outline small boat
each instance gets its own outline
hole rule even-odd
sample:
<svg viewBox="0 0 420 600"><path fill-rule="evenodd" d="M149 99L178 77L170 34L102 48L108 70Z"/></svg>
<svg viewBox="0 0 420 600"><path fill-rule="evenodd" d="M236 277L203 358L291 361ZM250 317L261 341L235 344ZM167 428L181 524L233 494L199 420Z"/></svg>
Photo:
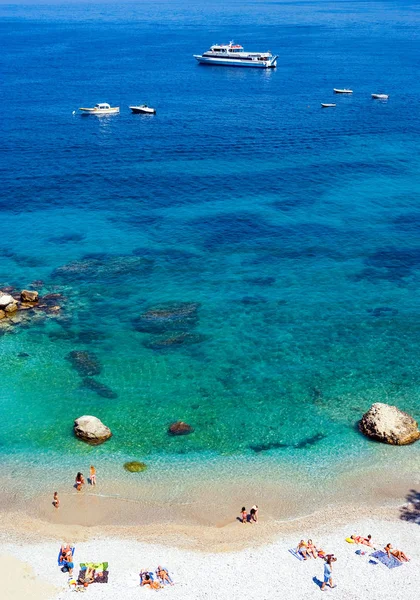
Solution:
<svg viewBox="0 0 420 600"><path fill-rule="evenodd" d="M374 99L387 100L389 97L389 95L385 94L371 94L372 99Z"/></svg>
<svg viewBox="0 0 420 600"><path fill-rule="evenodd" d="M321 103L321 107L324 108L329 108L336 107L336 104L332 103Z"/></svg>
<svg viewBox="0 0 420 600"><path fill-rule="evenodd" d="M131 106L129 107L134 114L156 114L156 109L150 107L144 104L145 105Z"/></svg>
<svg viewBox="0 0 420 600"><path fill-rule="evenodd" d="M112 107L107 103L98 103L92 108L78 108L84 114L93 114L100 115L111 114L115 114L119 113L120 109L119 107Z"/></svg>
<svg viewBox="0 0 420 600"><path fill-rule="evenodd" d="M353 92L353 90L344 88L345 89L340 89L334 88L334 93L339 94L352 94Z"/></svg>

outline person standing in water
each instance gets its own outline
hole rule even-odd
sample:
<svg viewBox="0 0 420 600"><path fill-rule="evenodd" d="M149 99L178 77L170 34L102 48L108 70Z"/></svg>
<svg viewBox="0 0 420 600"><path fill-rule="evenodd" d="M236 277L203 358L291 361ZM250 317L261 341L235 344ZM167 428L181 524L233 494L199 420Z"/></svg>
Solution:
<svg viewBox="0 0 420 600"><path fill-rule="evenodd" d="M258 507L257 505L253 505L250 511L250 518L251 522L258 522Z"/></svg>
<svg viewBox="0 0 420 600"><path fill-rule="evenodd" d="M337 560L332 554L328 554L325 559L324 572L324 580L321 587L321 591L325 591L327 582L329 584L330 588L335 588L336 586L337 585L333 585L332 576L332 563L336 561Z"/></svg>
<svg viewBox="0 0 420 600"><path fill-rule="evenodd" d="M96 469L92 464L90 467L90 484L94 486L96 485Z"/></svg>
<svg viewBox="0 0 420 600"><path fill-rule="evenodd" d="M58 493L59 492L55 491L53 497L53 505L57 510L59 507L60 501L58 497Z"/></svg>

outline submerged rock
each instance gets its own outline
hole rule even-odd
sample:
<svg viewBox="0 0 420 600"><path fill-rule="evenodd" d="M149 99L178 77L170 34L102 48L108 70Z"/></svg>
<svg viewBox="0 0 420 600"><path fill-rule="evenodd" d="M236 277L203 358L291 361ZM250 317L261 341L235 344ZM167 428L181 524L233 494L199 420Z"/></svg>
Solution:
<svg viewBox="0 0 420 600"><path fill-rule="evenodd" d="M147 469L147 465L145 463L136 461L132 461L130 462L126 462L124 465L124 469L130 472L142 472L146 470Z"/></svg>
<svg viewBox="0 0 420 600"><path fill-rule="evenodd" d="M91 390L100 396L106 398L110 399L114 399L118 397L118 394L106 385L92 378L84 378L80 387Z"/></svg>
<svg viewBox="0 0 420 600"><path fill-rule="evenodd" d="M20 296L21 302L26 303L38 302L39 296L38 291L22 290Z"/></svg>
<svg viewBox="0 0 420 600"><path fill-rule="evenodd" d="M184 331L194 327L198 321L198 313L199 303L181 302L183 303L168 303L157 305L151 308L134 320L134 326L137 331L149 333L162 333L168 331Z"/></svg>
<svg viewBox="0 0 420 600"><path fill-rule="evenodd" d="M90 376L99 375L102 369L101 365L97 357L92 353L85 351L80 351L74 350L69 353L66 358L71 364L74 369L78 371L81 376Z"/></svg>
<svg viewBox="0 0 420 600"><path fill-rule="evenodd" d="M180 421L174 423L169 427L168 432L169 435L177 436L182 435L186 435L192 433L194 430L191 426L184 422Z"/></svg>
<svg viewBox="0 0 420 600"><path fill-rule="evenodd" d="M77 438L91 445L98 445L103 443L112 436L111 430L100 421L97 417L89 415L84 415L75 420L74 425L74 432Z"/></svg>
<svg viewBox="0 0 420 600"><path fill-rule="evenodd" d="M159 336L148 339L141 343L148 349L159 350L168 349L182 346L186 346L200 343L206 340L207 336L198 333L178 332L168 336Z"/></svg>
<svg viewBox="0 0 420 600"><path fill-rule="evenodd" d="M420 439L420 433L417 422L408 414L400 410L395 406L390 405L383 403L374 403L368 411L363 416L359 424L360 431L365 435L381 442L393 445L405 445L410 444Z"/></svg>

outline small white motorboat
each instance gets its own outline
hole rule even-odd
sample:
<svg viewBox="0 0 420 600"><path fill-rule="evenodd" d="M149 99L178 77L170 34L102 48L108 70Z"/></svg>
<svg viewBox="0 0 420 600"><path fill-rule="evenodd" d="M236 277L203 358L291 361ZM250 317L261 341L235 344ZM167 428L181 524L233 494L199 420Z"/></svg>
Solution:
<svg viewBox="0 0 420 600"><path fill-rule="evenodd" d="M131 106L129 107L132 111L132 113L137 114L156 114L156 110L144 104L144 105L135 106Z"/></svg>
<svg viewBox="0 0 420 600"><path fill-rule="evenodd" d="M353 92L353 90L344 88L342 89L340 89L334 88L334 93L339 94L352 94Z"/></svg>
<svg viewBox="0 0 420 600"><path fill-rule="evenodd" d="M329 108L336 107L336 104L332 103L321 103L321 107L324 108Z"/></svg>
<svg viewBox="0 0 420 600"><path fill-rule="evenodd" d="M385 94L371 94L372 99L387 100L389 97L389 95Z"/></svg>
<svg viewBox="0 0 420 600"><path fill-rule="evenodd" d="M120 109L119 107L112 107L107 103L98 103L92 108L78 108L84 114L91 114L100 115L111 114L115 114L119 113Z"/></svg>

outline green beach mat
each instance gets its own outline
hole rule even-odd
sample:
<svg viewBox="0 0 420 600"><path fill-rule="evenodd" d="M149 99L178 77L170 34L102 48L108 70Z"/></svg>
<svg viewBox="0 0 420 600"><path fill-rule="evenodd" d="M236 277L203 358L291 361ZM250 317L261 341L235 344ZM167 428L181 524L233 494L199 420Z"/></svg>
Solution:
<svg viewBox="0 0 420 600"><path fill-rule="evenodd" d="M106 571L108 568L108 562L101 562L99 563L80 563L80 567L82 570L86 570L88 568L95 569L96 572Z"/></svg>

